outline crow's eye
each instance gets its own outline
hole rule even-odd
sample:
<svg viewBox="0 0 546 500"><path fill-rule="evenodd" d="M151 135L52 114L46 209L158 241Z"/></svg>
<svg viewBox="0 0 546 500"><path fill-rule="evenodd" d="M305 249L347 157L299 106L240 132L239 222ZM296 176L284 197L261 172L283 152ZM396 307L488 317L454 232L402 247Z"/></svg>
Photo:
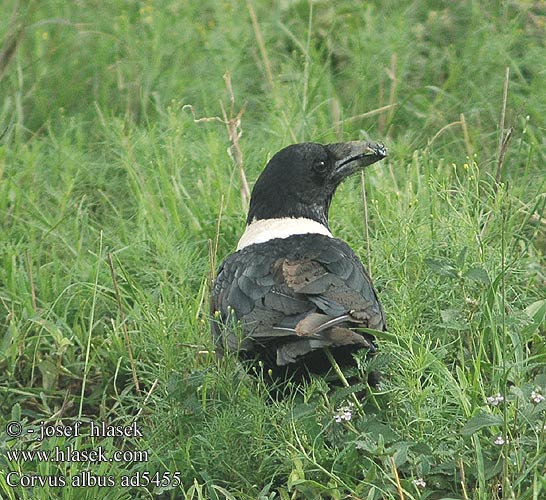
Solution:
<svg viewBox="0 0 546 500"><path fill-rule="evenodd" d="M327 166L325 161L320 160L316 160L314 164L314 168L317 172L324 173L325 171Z"/></svg>

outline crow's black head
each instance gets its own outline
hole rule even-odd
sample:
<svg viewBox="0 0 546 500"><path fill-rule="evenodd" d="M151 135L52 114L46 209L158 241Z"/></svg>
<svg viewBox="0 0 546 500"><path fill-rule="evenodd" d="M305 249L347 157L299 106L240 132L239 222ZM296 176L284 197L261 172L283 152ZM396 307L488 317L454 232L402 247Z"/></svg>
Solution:
<svg viewBox="0 0 546 500"><path fill-rule="evenodd" d="M247 223L257 220L277 218L297 218L302 217L314 220L328 227L328 213L331 201L336 189L343 180L352 174L384 158L388 152L383 145L365 141L354 141L352 142L323 145L315 143L306 143L291 145L280 151L273 156L258 179L253 189Z"/></svg>

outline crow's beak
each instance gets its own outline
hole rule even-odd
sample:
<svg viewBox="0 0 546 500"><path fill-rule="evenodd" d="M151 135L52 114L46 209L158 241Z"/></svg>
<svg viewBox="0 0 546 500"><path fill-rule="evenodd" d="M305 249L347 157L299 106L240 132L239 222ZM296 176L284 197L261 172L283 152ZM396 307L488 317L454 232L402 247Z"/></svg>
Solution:
<svg viewBox="0 0 546 500"><path fill-rule="evenodd" d="M335 158L335 167L331 175L331 179L336 185L352 174L386 157L387 155L387 150L383 144L364 141L350 141L352 142L328 144L326 147Z"/></svg>

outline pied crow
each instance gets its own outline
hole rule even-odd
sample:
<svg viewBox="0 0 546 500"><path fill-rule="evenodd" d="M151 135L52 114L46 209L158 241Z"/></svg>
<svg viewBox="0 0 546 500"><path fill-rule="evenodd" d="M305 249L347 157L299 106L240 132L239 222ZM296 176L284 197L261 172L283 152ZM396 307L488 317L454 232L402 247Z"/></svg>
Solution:
<svg viewBox="0 0 546 500"><path fill-rule="evenodd" d="M219 268L211 293L212 331L219 356L226 351L236 351L241 359L253 359L262 362L265 369L276 378L290 376L301 379L309 373L324 373L332 367L323 349L328 348L341 366L355 363L351 353L362 348L374 352L376 348L373 336L357 331L360 326L383 331L386 327L384 313L370 278L358 257L346 243L331 234L328 222L329 207L336 189L348 176L384 158L388 152L383 145L365 141L355 141L323 145L316 143L295 144L282 149L271 158L253 188L245 231L238 243L237 250L226 258Z"/></svg>

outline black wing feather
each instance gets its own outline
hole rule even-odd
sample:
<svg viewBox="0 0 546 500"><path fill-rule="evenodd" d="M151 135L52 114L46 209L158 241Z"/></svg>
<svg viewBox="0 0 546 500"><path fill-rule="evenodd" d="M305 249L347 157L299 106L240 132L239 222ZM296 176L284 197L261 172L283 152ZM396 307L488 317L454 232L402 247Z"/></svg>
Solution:
<svg viewBox="0 0 546 500"><path fill-rule="evenodd" d="M249 246L229 256L220 267L211 295L211 308L215 319L212 327L219 349L242 349L250 353L275 350L277 364L286 364L315 350L327 346L350 345L367 345L361 335L350 331L351 327L365 326L377 329L385 329L384 315L371 281L358 258L346 243L340 240L320 235L297 235L289 238L273 240L262 244ZM239 321L244 340L236 340L233 330L233 320ZM321 324L329 325L331 320L336 327L322 329ZM311 313L315 316L303 322Z"/></svg>

